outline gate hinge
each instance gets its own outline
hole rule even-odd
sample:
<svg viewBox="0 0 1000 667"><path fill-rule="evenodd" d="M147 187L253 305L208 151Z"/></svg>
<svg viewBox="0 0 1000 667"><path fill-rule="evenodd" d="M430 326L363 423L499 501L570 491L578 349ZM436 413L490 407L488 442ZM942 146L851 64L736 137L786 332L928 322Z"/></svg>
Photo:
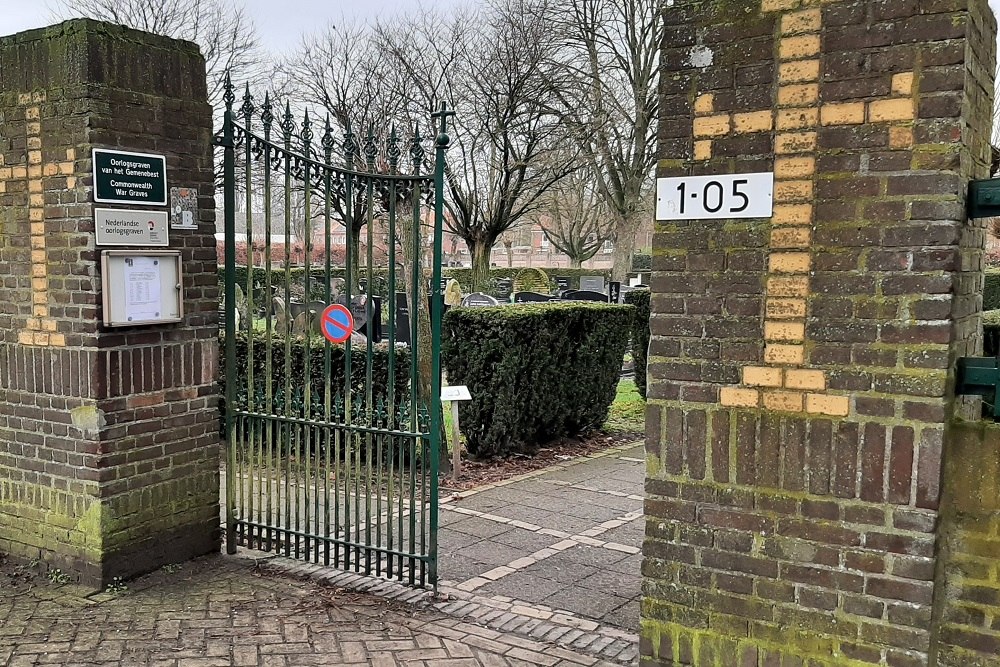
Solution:
<svg viewBox="0 0 1000 667"><path fill-rule="evenodd" d="M960 395L976 395L988 398L992 405L992 413L994 420L1000 420L1000 406L996 400L1000 386L1000 368L997 357L959 357L957 367L957 378L956 393Z"/></svg>

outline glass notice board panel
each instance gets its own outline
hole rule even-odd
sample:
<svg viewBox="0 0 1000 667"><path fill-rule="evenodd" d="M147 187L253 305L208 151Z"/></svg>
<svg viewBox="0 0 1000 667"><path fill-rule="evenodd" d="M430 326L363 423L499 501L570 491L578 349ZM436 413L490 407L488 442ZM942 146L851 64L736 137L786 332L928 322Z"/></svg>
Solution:
<svg viewBox="0 0 1000 667"><path fill-rule="evenodd" d="M183 314L182 283L182 264L179 250L109 250L102 253L102 282L104 325L110 327L132 326L178 322L182 320Z"/></svg>

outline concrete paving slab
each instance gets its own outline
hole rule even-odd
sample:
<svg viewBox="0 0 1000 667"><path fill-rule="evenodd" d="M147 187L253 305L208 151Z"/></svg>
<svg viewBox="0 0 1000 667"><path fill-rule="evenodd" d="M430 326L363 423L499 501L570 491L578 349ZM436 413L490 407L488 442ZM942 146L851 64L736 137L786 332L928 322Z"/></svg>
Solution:
<svg viewBox="0 0 1000 667"><path fill-rule="evenodd" d="M583 459L492 488L469 492L442 509L442 515L465 512L464 519L441 523L440 540L442 547L439 571L443 579L457 582L460 590L489 598L494 595L529 609L538 604L539 614L551 613L545 609L563 609L593 622L634 631L638 628L641 557L638 553L643 539L642 500L645 474L644 451L641 444L608 455ZM467 540L448 538L453 531L479 539L479 544L467 544ZM454 572L450 572L445 545L454 545Z"/></svg>

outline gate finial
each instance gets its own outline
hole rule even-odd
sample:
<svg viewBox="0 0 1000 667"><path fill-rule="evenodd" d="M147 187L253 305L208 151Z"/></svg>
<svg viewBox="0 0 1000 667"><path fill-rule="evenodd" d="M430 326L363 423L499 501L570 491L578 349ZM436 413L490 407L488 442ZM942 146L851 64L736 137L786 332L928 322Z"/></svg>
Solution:
<svg viewBox="0 0 1000 667"><path fill-rule="evenodd" d="M313 133L309 117L308 110L305 110L303 123L300 135L302 142L303 152L306 157L311 156Z"/></svg>
<svg viewBox="0 0 1000 667"><path fill-rule="evenodd" d="M239 114L245 117L246 122L248 129L255 108L249 87L249 83L246 83L245 90Z"/></svg>
<svg viewBox="0 0 1000 667"><path fill-rule="evenodd" d="M387 149L389 163L390 173L394 174L398 173L399 160L401 153L399 145L399 139L395 125L394 124L391 128Z"/></svg>
<svg viewBox="0 0 1000 667"><path fill-rule="evenodd" d="M321 139L321 144L324 150L324 158L326 163L330 163L332 153L335 143L332 132L332 128L330 122L329 112L325 120L324 133Z"/></svg>
<svg viewBox="0 0 1000 667"><path fill-rule="evenodd" d="M231 110L232 104L235 100L235 96L233 92L233 88L229 70L227 68L224 79L224 92L223 97L227 110Z"/></svg>
<svg viewBox="0 0 1000 667"><path fill-rule="evenodd" d="M415 123L414 132L410 145L409 151L413 168L413 174L419 174L425 155L425 151L422 144L423 140L419 127L419 123Z"/></svg>
<svg viewBox="0 0 1000 667"><path fill-rule="evenodd" d="M447 148L450 143L450 138L447 133L448 129L448 118L455 115L455 111L448 109L447 101L441 101L439 111L432 113L432 118L439 119L439 133L436 139L436 144L438 148Z"/></svg>
<svg viewBox="0 0 1000 667"><path fill-rule="evenodd" d="M271 102L269 98L269 93L265 91L265 98L262 111L261 118L265 135L265 139L269 139L271 128L274 118Z"/></svg>
<svg viewBox="0 0 1000 667"><path fill-rule="evenodd" d="M289 103L286 99L286 106L283 118L281 124L281 128L284 134L285 141L290 143L292 134L294 130L294 119L291 113Z"/></svg>
<svg viewBox="0 0 1000 667"><path fill-rule="evenodd" d="M364 147L364 151L367 167L369 172L374 172L375 168L375 161L377 154L377 147L374 129L374 123L369 123L368 131L365 138Z"/></svg>
<svg viewBox="0 0 1000 667"><path fill-rule="evenodd" d="M357 145L353 131L351 120L348 118L345 125L345 131L343 145L342 147L347 167L349 169L353 168L354 158L357 151Z"/></svg>

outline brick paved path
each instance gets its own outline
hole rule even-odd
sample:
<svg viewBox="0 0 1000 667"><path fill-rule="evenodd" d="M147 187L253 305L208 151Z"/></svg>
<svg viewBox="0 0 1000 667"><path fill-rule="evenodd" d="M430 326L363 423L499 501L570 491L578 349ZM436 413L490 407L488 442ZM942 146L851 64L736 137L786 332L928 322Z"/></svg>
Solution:
<svg viewBox="0 0 1000 667"><path fill-rule="evenodd" d="M307 579L292 578L268 565L260 569L252 558L219 556L201 559L172 572L164 570L128 584L128 592L83 597L84 591L68 585L59 586L40 574L30 578L9 564L0 564L0 666L9 667L32 665L169 667L337 665L353 666L476 667L515 665L573 666L606 664L597 659L546 643L464 622L432 610ZM428 594L401 589L398 598ZM327 575L330 581L346 575Z"/></svg>

